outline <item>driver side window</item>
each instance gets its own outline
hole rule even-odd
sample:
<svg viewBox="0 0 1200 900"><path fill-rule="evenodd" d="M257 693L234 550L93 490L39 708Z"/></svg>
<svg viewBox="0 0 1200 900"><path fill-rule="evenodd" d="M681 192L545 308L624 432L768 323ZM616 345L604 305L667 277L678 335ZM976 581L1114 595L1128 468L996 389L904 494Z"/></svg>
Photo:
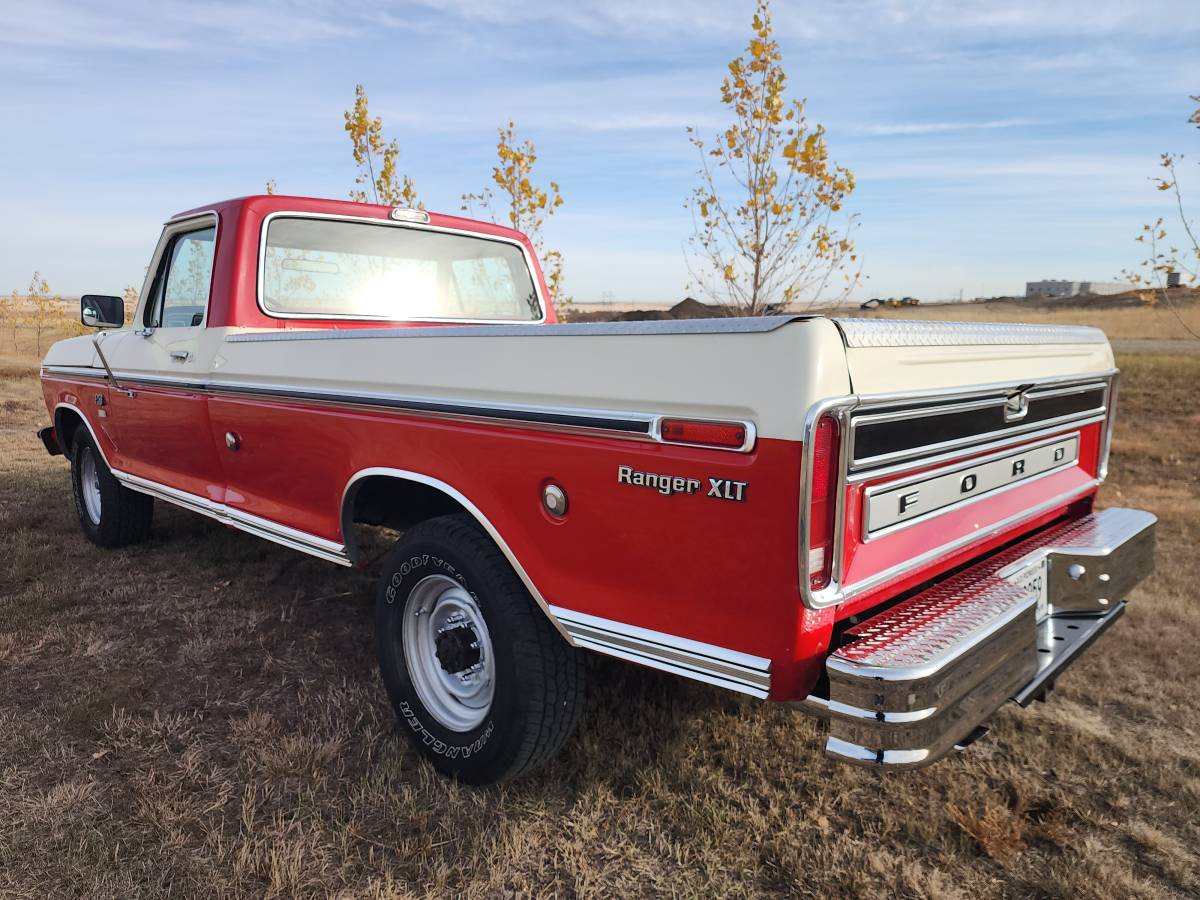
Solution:
<svg viewBox="0 0 1200 900"><path fill-rule="evenodd" d="M180 233L172 237L160 263L143 316L143 325L148 328L171 327L193 327L202 325L206 314L212 277L215 243L215 226L211 225L200 229Z"/></svg>

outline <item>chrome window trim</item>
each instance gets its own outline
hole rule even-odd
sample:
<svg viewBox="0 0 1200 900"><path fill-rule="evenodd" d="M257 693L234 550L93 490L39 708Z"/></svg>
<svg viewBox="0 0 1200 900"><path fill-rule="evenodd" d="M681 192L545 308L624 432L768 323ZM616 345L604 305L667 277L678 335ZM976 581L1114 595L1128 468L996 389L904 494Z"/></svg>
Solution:
<svg viewBox="0 0 1200 900"><path fill-rule="evenodd" d="M278 210L268 214L263 218L260 228L256 278L256 303L260 311L269 318L281 320L420 322L466 324L500 324L527 325L546 324L548 307L532 255L522 242L508 237L484 234L479 232L429 224L338 214ZM336 314L288 313L269 310L264 302L265 258L269 225L275 218L302 218L373 225L450 234L503 243L517 247L524 258L539 306L540 314L539 318L519 319L457 318L451 317L417 317L403 318L354 314Z"/></svg>
<svg viewBox="0 0 1200 900"><path fill-rule="evenodd" d="M141 329L146 305L150 300L151 289L162 261L162 257L171 238L178 234L195 229L193 223L202 218L212 217L214 232L213 242L214 250L213 263L203 321L197 326L168 326L172 328L204 328L208 325L214 281L217 269L217 251L219 246L220 228L220 216L216 209L208 209L168 219L165 223L147 269L139 299L130 323L134 330Z"/></svg>
<svg viewBox="0 0 1200 900"><path fill-rule="evenodd" d="M1077 430L1072 432L1062 432L1034 443L1014 445L982 457L975 457L938 468L921 472L902 478L874 485L864 490L863 495L864 510L869 498L878 493L899 488L962 471L1019 453L1033 450L1074 438L1077 443L1075 457L1059 465L1022 479L1008 483L949 505L940 507L897 523L868 532L868 519L866 515L862 516L861 543L866 544L944 514L970 506L982 500L990 499L1016 488L1035 483L1048 476L1078 466L1083 435Z"/></svg>

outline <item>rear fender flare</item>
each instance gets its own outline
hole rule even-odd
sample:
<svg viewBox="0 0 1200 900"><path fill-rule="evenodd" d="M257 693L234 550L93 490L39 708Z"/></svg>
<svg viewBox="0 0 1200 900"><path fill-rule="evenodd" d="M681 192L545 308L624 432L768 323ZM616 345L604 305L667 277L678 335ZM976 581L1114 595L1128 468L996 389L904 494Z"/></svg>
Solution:
<svg viewBox="0 0 1200 900"><path fill-rule="evenodd" d="M357 556L351 523L357 489L362 480L373 477L384 477L421 484L439 491L463 508L489 536L504 555L538 606L558 631L569 644L576 646L566 629L552 612L549 604L528 574L514 552L495 526L467 496L446 482L418 472L387 467L371 467L356 472L348 481L342 495L340 520L347 554L353 559Z"/></svg>

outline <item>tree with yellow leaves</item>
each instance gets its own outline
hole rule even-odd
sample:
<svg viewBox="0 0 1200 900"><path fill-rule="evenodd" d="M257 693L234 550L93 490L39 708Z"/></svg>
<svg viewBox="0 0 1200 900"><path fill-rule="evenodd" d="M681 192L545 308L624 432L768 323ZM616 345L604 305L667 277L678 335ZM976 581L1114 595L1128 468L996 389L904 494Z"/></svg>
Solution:
<svg viewBox="0 0 1200 900"><path fill-rule="evenodd" d="M787 78L773 31L768 0L760 0L751 24L753 33L744 53L729 63L720 98L733 114L732 124L710 141L702 140L693 127L687 131L701 158L700 183L685 204L693 214L694 234L689 240L689 270L698 287L732 315L758 315L799 303L810 306L822 299L834 300L845 296L857 282L860 268L849 234L858 219L843 212L844 203L856 186L852 171L829 160L824 127L806 121L805 100L786 100Z"/></svg>
<svg viewBox="0 0 1200 900"><path fill-rule="evenodd" d="M136 311L139 300L139 291L132 285L126 287L123 291L122 296L124 316L123 321L127 322L131 320Z"/></svg>
<svg viewBox="0 0 1200 900"><path fill-rule="evenodd" d="M18 348L18 330L21 318L20 311L20 298L15 290L7 297L0 297L0 328L10 332L14 353Z"/></svg>
<svg viewBox="0 0 1200 900"><path fill-rule="evenodd" d="M1194 337L1200 339L1200 334L1187 324L1173 304L1163 282L1166 275L1177 275L1182 286L1195 286L1200 280L1200 232L1189 218L1187 208L1178 177L1178 168L1184 158L1182 154L1162 153L1159 164L1163 171L1152 179L1157 190L1170 195L1182 236L1178 241L1181 246L1166 244L1168 233L1165 217L1159 217L1155 223L1144 225L1136 240L1148 245L1149 255L1141 264L1141 271L1124 273L1139 291L1140 298L1147 304L1157 303L1161 297L1177 319L1182 328ZM1187 123L1200 129L1200 105L1188 116ZM1192 102L1200 104L1200 94L1189 97Z"/></svg>
<svg viewBox="0 0 1200 900"><path fill-rule="evenodd" d="M355 90L355 102L353 108L344 113L344 128L352 141L353 157L358 168L355 184L360 186L350 192L351 200L363 203L370 202L391 206L425 208L418 199L413 179L406 175L399 176L396 166L399 155L399 146L397 140L385 141L383 137L383 125L381 117L370 118L368 98L363 85L357 84Z"/></svg>
<svg viewBox="0 0 1200 900"><path fill-rule="evenodd" d="M508 225L529 238L542 265L551 294L559 311L565 311L572 301L563 291L564 281L562 252L545 250L542 229L545 217L553 214L564 203L558 183L550 180L548 191L533 183L533 169L537 159L536 148L531 140L519 141L514 122L510 120L506 126L498 129L499 140L497 145L498 165L493 168L492 183L503 196L500 202ZM497 223L496 195L490 184L477 194L463 194L462 209L477 215L485 214Z"/></svg>
<svg viewBox="0 0 1200 900"><path fill-rule="evenodd" d="M48 282L39 272L35 272L32 277L26 299L26 312L28 325L35 333L36 338L37 354L41 356L43 335L46 331L62 329L67 323L61 298L50 294Z"/></svg>

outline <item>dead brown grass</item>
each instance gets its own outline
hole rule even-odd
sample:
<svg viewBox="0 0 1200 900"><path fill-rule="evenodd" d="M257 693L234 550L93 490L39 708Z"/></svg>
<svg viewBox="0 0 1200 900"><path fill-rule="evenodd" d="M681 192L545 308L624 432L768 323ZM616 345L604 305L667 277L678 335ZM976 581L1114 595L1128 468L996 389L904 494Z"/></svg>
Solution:
<svg viewBox="0 0 1200 900"><path fill-rule="evenodd" d="M1121 426L1104 503L1147 506L1161 516L1159 572L1134 598L1127 617L1061 680L1049 704L1000 713L991 736L928 771L882 776L825 761L821 726L782 708L596 658L585 720L563 754L541 776L492 790L471 790L443 781L416 759L397 732L374 668L370 580L161 505L152 542L136 549L105 553L84 541L74 519L64 461L45 457L32 432L45 419L30 357L0 361L0 896L183 897L644 896L1162 897L1200 894L1200 714L1196 705L1200 510L1200 356L1123 356Z"/></svg>

